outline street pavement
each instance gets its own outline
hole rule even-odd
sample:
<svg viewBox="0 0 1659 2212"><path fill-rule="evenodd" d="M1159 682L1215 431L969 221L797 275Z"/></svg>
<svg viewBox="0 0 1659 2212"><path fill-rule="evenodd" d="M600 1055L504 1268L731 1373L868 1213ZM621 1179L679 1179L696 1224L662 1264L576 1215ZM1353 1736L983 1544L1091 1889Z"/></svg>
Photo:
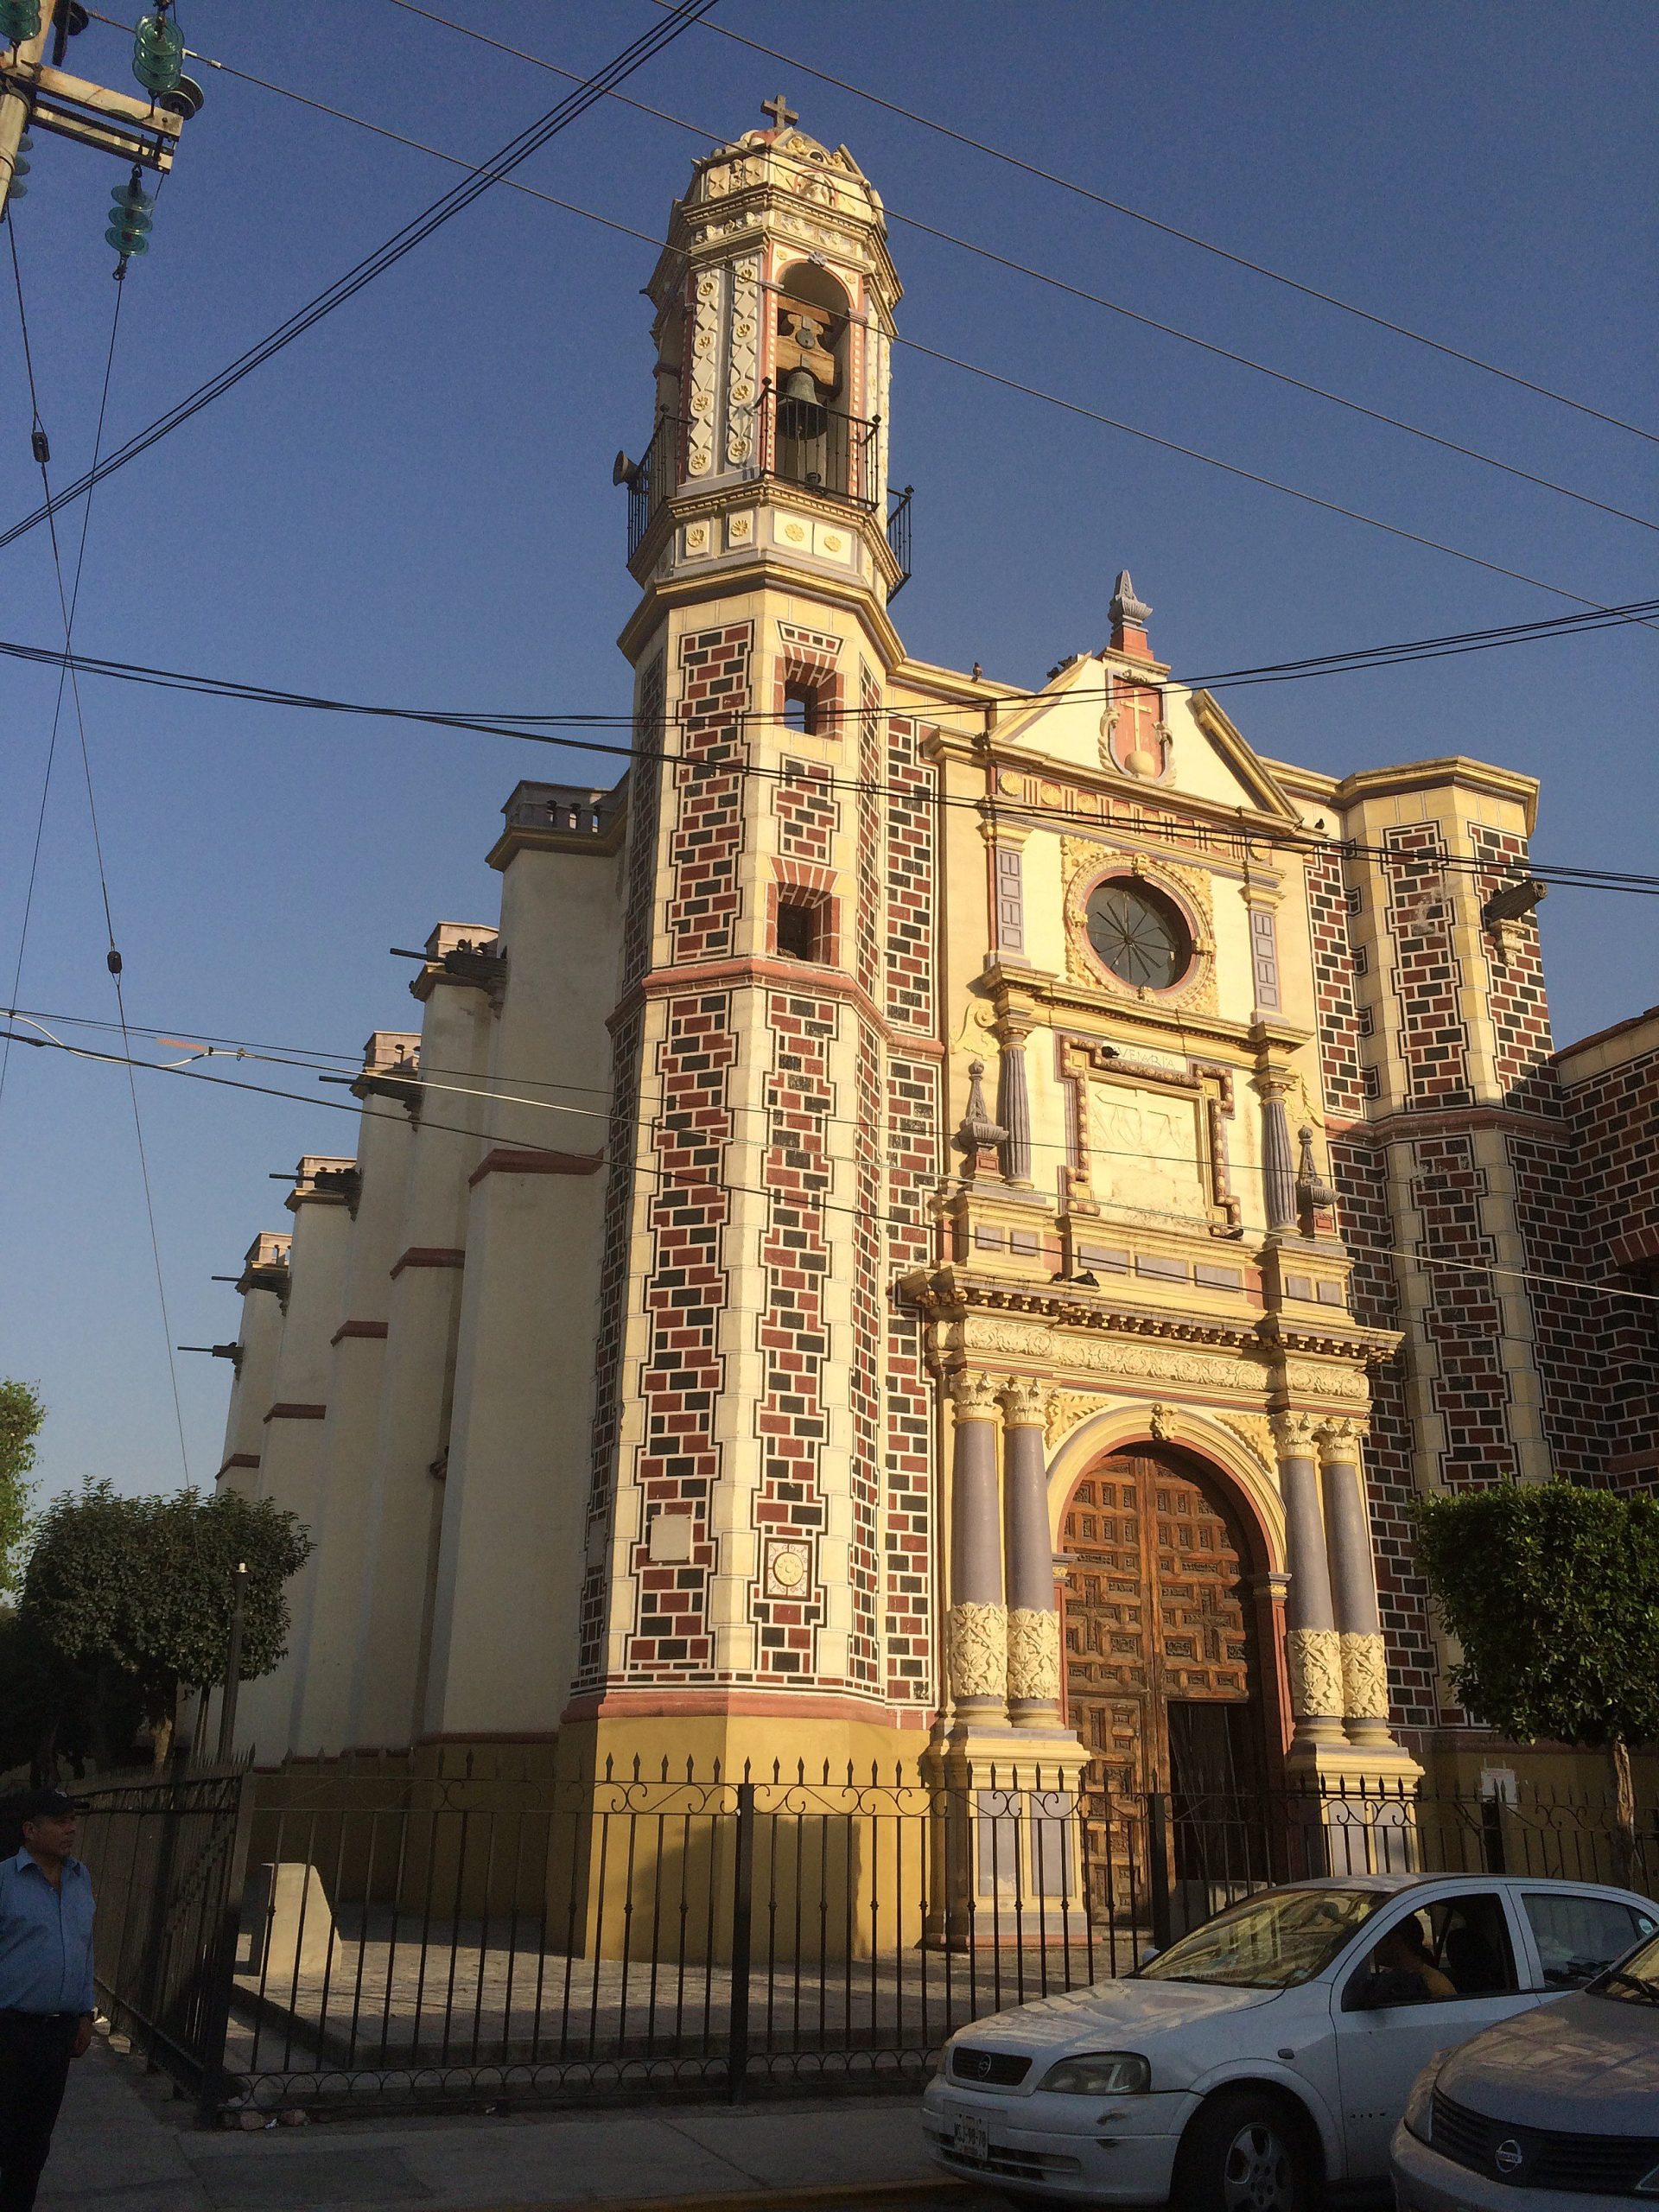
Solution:
<svg viewBox="0 0 1659 2212"><path fill-rule="evenodd" d="M748 2107L681 2106L489 2117L331 2120L310 2125L203 2131L168 2080L99 2039L73 2069L38 2202L41 2212L391 2212L391 2208L422 2207L435 2212L524 2212L535 2206L707 2207L707 2212L798 2206L804 2212L924 2212L933 2205L1004 2212L999 2195L953 2185L923 2156L915 2098L829 2098Z"/></svg>

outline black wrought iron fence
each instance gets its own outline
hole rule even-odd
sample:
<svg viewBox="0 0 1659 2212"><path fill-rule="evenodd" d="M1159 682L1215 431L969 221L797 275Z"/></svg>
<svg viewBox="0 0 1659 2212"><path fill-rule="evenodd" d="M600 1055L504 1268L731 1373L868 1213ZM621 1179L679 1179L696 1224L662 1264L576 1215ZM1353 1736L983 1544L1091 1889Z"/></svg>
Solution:
<svg viewBox="0 0 1659 2212"><path fill-rule="evenodd" d="M99 1982L111 2008L203 2106L552 2102L920 2083L953 2030L1006 2006L1132 1971L1143 1954L1257 1887L1361 1872L1492 1872L1624 1882L1651 1892L1659 1844L1649 1812L1630 1856L1605 1805L1522 1791L1512 1801L1402 1789L1286 1789L1226 1799L1111 1790L1103 1777L1023 1769L975 1777L972 1788L929 1788L912 1776L639 1772L582 1782L437 1754L120 1785L92 1793L81 1844L99 1892Z"/></svg>

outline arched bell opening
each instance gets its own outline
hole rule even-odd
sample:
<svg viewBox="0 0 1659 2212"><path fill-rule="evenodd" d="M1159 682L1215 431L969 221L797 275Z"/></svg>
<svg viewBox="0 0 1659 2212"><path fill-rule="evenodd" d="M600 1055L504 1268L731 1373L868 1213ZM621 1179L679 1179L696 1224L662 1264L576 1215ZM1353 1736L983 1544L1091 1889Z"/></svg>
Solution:
<svg viewBox="0 0 1659 2212"><path fill-rule="evenodd" d="M1167 1792L1179 1839L1184 1819L1230 1818L1278 1777L1285 1730L1268 1540L1255 1512L1223 1471L1198 1453L1167 1443L1133 1442L1101 1455L1078 1474L1059 1514L1065 1717L1090 1756L1090 1785L1102 1794Z"/></svg>
<svg viewBox="0 0 1659 2212"><path fill-rule="evenodd" d="M875 448L872 427L849 413L854 329L850 297L830 271L810 263L797 263L784 270L772 293L773 321L770 467L773 474L806 487L871 503Z"/></svg>

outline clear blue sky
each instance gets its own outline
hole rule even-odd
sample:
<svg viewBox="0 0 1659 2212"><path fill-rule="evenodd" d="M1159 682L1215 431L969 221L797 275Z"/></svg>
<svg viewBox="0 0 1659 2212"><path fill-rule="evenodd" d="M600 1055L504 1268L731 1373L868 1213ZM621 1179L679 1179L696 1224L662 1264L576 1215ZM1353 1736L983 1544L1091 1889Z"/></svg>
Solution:
<svg viewBox="0 0 1659 2212"><path fill-rule="evenodd" d="M1652 98L1659 20L1647 6L1132 6L724 0L715 19L1211 238L1630 420L1657 426ZM529 713L626 705L615 636L633 601L610 460L649 427L648 247L499 188L359 298L105 486L95 501L76 644L89 652L363 698ZM372 1027L413 1024L405 964L385 957L442 918L489 918L499 889L482 857L518 775L611 778L593 759L86 683L82 694L130 1014L137 1021L351 1052ZM893 398L894 471L916 485L916 576L895 612L914 653L1024 683L1103 636L1113 573L1126 563L1154 608L1154 643L1181 675L1560 612L1565 602L1179 459L912 354L899 356ZM753 125L761 98L782 88L816 136L849 145L896 209L1638 512L1659 516L1658 447L1446 361L968 151L702 29L690 30L629 89L720 137ZM1653 534L1422 446L893 225L905 334L1593 598L1656 593ZM130 1490L170 1486L181 1474L124 1075L16 1051L0 1116L0 1371L38 1381L52 1408L41 1469L50 1488L95 1471ZM129 283L110 410L111 442L141 426L438 196L455 171L207 68L207 93ZM1540 855L1637 869L1655 866L1656 634L1629 629L1418 669L1233 694L1234 714L1260 748L1332 772L1461 749L1541 776ZM207 54L461 156L481 159L560 98L558 79L379 0L187 0L186 37ZM255 1230L286 1223L271 1171L350 1143L347 1117L145 1076L140 1080L175 1339L205 1344L236 1333L232 1273ZM87 460L112 299L104 215L116 163L44 137L16 222L38 374L60 480ZM112 1005L77 740L66 721L51 791L21 1003L104 1019ZM1656 902L1556 891L1542 914L1558 1039L1567 1040L1656 1001ZM609 105L580 120L521 172L539 188L658 235L699 140ZM0 994L10 985L52 703L50 676L0 664ZM453 0L469 25L579 70L623 48L652 16L645 1ZM0 524L35 503L15 309L0 302ZM61 640L43 531L0 553L0 635ZM179 1358L192 1474L206 1482L219 1463L228 1370ZM74 48L81 73L126 82L127 41L95 23Z"/></svg>

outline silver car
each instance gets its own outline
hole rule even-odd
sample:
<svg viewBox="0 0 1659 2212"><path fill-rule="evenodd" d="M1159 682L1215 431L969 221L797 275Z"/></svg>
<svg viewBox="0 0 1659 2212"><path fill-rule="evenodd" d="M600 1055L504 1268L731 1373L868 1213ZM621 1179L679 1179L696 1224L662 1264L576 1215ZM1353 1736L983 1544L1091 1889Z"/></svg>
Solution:
<svg viewBox="0 0 1659 2212"><path fill-rule="evenodd" d="M1607 2212L1659 2195L1659 1936L1655 1936L1573 1994L1541 2012L1525 2012L1432 2061L1419 2076L1392 2146L1392 2166L1398 2212Z"/></svg>

